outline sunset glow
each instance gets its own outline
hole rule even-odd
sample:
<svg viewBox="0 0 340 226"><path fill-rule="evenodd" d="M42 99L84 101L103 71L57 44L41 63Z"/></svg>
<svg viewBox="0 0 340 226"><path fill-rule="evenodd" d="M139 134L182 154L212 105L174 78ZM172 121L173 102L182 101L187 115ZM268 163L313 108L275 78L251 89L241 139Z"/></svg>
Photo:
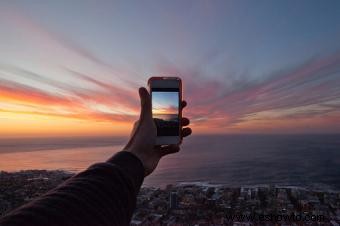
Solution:
<svg viewBox="0 0 340 226"><path fill-rule="evenodd" d="M127 135L138 118L140 109L138 87L145 86L148 78L152 76L180 76L183 82L183 97L189 103L183 114L190 119L194 133L340 133L340 16L339 7L331 7L326 10L314 11L313 17L309 17L304 5L297 2L292 10L290 3L277 6L271 2L271 11L252 2L245 6L240 2L221 2L213 5L207 2L192 4L177 2L168 8L155 2L149 4L137 3L133 5L126 3L117 4L108 2L94 6L92 2L80 5L50 1L45 4L9 1L0 3L0 133L1 137L22 136L54 136ZM158 114L177 114L176 106L161 106L154 110ZM123 14L121 8L129 9L129 14ZM279 9L286 13L270 13ZM328 12L328 16L322 16L322 11ZM90 11L95 7L99 7L97 11Z"/></svg>

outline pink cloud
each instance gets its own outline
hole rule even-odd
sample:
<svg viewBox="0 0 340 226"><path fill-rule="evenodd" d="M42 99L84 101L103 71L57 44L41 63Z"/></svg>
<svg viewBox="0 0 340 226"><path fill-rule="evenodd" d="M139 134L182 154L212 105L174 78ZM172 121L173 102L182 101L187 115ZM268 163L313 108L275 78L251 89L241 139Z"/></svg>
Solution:
<svg viewBox="0 0 340 226"><path fill-rule="evenodd" d="M264 111L286 109L323 103L336 100L340 101L340 59L340 54L336 53L325 57L311 60L290 70L275 74L260 82L256 81L231 81L235 85L230 85L217 80L216 77L205 74L204 70L197 68L191 70L186 68L182 69L174 67L170 64L166 65L161 64L159 70L165 73L181 75L186 85L184 91L184 95L189 103L186 113L193 121L197 120L208 128L212 126L223 128L230 128L237 124L243 123L247 123L246 119L248 115ZM312 111L303 117L328 117L327 112L340 110L339 106L334 106L327 110L317 111ZM294 116L289 117L294 121ZM224 77L228 78L227 73Z"/></svg>

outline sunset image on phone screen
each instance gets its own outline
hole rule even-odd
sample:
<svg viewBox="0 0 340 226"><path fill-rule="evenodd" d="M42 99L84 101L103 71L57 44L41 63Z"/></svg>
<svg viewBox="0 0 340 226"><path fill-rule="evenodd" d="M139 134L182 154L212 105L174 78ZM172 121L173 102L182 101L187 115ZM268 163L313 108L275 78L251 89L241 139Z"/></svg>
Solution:
<svg viewBox="0 0 340 226"><path fill-rule="evenodd" d="M152 109L153 117L155 121L157 128L157 136L179 136L179 117L178 113L179 105L179 95L178 91L152 91L152 101L153 105Z"/></svg>

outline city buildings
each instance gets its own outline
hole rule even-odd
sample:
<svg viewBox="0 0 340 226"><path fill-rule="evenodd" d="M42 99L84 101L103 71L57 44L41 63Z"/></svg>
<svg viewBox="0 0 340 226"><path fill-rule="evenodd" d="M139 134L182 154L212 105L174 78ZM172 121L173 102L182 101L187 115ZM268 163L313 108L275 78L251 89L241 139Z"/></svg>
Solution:
<svg viewBox="0 0 340 226"><path fill-rule="evenodd" d="M142 187L137 198L137 206L130 225L164 225L168 226L195 225L225 225L240 226L263 225L329 225L334 226L340 224L340 192L330 191L318 191L295 187L283 187L270 185L264 186L252 186L232 187L200 183L183 183L175 185L169 185L165 188ZM0 172L0 216L8 211L29 201L55 187L72 175L61 171L50 171L32 170L13 173Z"/></svg>

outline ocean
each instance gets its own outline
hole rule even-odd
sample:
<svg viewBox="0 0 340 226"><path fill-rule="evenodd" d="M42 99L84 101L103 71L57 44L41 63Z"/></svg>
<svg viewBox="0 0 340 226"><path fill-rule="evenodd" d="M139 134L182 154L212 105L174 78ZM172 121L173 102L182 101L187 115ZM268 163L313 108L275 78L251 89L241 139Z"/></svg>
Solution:
<svg viewBox="0 0 340 226"><path fill-rule="evenodd" d="M230 186L249 186L266 185L295 186L321 190L340 190L340 135L200 135L196 135L185 139L180 152L163 158L155 172L144 180L144 186L151 186L160 187L170 184L181 182L204 182L222 184ZM7 139L0 140L0 171L16 171L30 169L64 170L74 172L79 172L94 163L104 161L117 151L121 150L127 139L116 137L106 137L102 138L87 138Z"/></svg>

